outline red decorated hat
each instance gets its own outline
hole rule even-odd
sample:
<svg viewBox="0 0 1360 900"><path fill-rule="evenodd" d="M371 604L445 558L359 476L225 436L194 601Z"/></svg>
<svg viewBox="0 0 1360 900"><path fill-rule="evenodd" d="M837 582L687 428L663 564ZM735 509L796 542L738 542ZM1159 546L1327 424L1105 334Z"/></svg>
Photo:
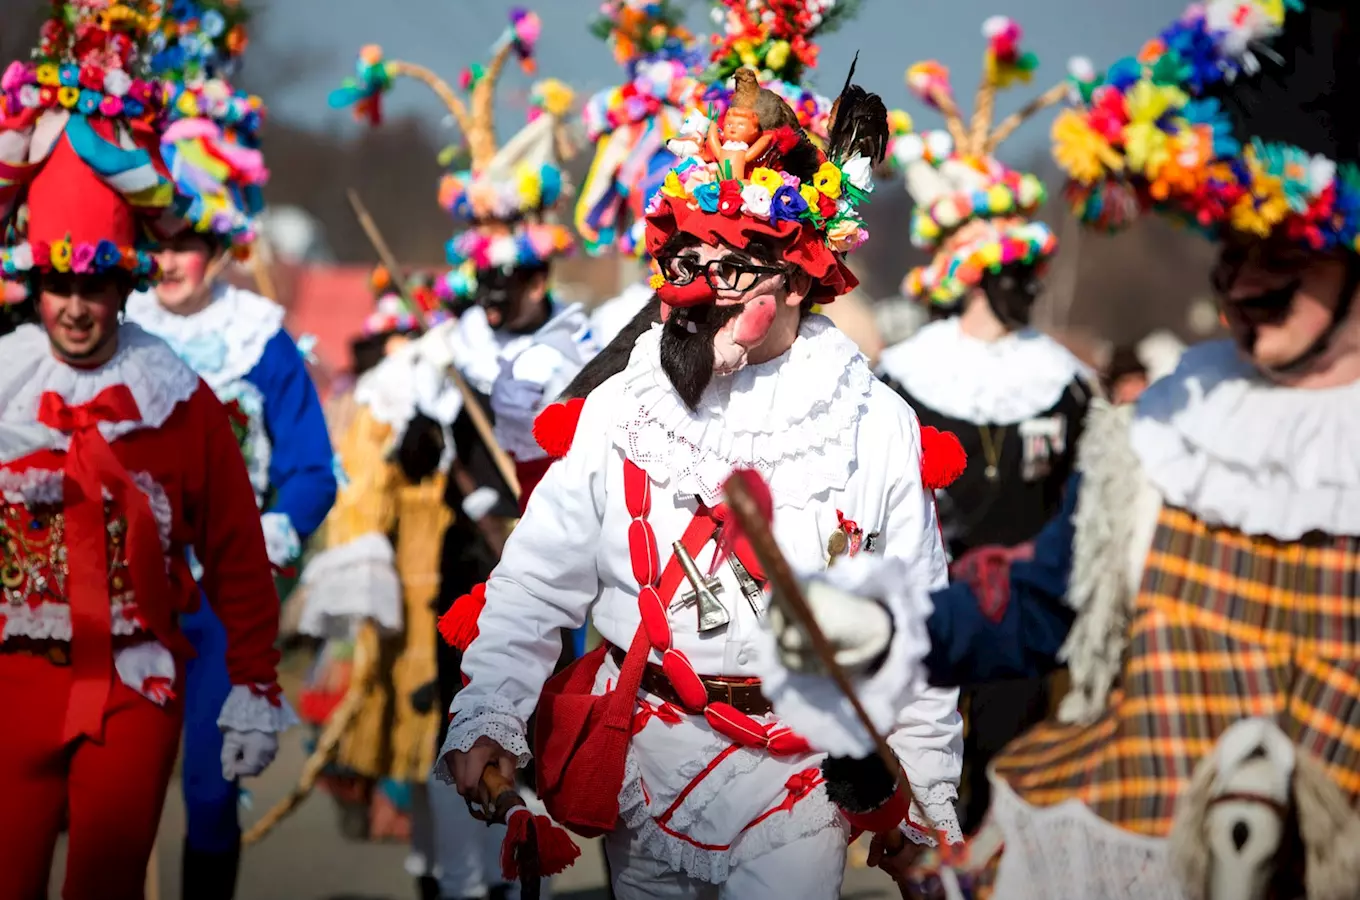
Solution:
<svg viewBox="0 0 1360 900"><path fill-rule="evenodd" d="M729 110L715 119L692 113L686 120L681 137L687 139L692 153L671 170L647 210L646 246L650 255L657 257L676 234L687 234L706 244L722 244L741 251L755 241L772 244L783 260L807 272L814 282L810 299L825 304L859 284L845 263L845 255L869 238L859 209L873 190L871 170L883 160L888 138L887 111L880 99L848 81L833 108L825 152L813 143L786 102L777 93L761 87L755 69L738 69ZM713 300L701 278L681 286L658 274L652 282L662 300L672 306L686 306Z"/></svg>
<svg viewBox="0 0 1360 900"><path fill-rule="evenodd" d="M160 86L134 77L143 24L138 13L129 10L126 16L103 15L80 4L57 5L53 18L44 25L33 61L12 63L0 80L0 212L16 242L0 250L0 276L19 281L34 273L52 271L91 274L125 271L141 286L151 281L156 271L153 259L138 248L151 223L168 209L174 198L173 186L155 149Z"/></svg>

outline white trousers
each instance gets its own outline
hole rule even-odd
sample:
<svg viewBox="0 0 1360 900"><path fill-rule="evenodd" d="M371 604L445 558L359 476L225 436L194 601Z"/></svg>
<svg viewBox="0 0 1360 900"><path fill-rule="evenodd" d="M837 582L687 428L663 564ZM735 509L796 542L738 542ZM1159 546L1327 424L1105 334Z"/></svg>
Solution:
<svg viewBox="0 0 1360 900"><path fill-rule="evenodd" d="M607 836L605 840L617 900L773 900L838 900L843 880L847 849L845 833L840 828L830 827L732 867L726 882L717 885L696 880L683 873L676 872L646 852L634 831L621 828Z"/></svg>
<svg viewBox="0 0 1360 900"><path fill-rule="evenodd" d="M452 786L431 775L427 784L430 808L433 820L436 871L442 900L463 900L467 898L486 898L492 888L505 884L501 871L500 855L507 828L499 825L489 826L473 818L465 801ZM532 811L538 815L545 812L534 796L521 786L520 791ZM507 900L519 900L520 889L517 883L508 885ZM541 900L552 900L549 882L545 879L541 885Z"/></svg>

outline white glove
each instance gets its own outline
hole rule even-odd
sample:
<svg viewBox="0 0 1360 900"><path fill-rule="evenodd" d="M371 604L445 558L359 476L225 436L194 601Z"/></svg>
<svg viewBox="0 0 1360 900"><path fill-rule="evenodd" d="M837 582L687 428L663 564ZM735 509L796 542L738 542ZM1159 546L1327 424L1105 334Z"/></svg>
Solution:
<svg viewBox="0 0 1360 900"><path fill-rule="evenodd" d="M273 762L279 747L276 733L260 731L240 731L224 728L221 760L224 779L233 781L240 777L258 775Z"/></svg>
<svg viewBox="0 0 1360 900"><path fill-rule="evenodd" d="M870 674L867 669L885 653L893 634L892 617L879 600L857 596L819 578L803 582L804 594L822 633L832 646L837 664L851 676ZM822 668L820 661L802 630L785 616L781 607L776 602L769 611L769 620L775 635L781 661L791 671L807 674L819 673Z"/></svg>

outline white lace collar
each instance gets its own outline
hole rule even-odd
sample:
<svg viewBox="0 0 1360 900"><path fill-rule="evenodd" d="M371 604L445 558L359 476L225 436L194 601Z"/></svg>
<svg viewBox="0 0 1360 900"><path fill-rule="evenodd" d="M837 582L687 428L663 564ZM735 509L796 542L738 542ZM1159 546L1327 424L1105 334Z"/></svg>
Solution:
<svg viewBox="0 0 1360 900"><path fill-rule="evenodd" d="M843 489L856 466L858 428L874 378L856 345L823 316L809 316L802 322L799 335L788 352L772 361L744 368L730 376L713 378L695 412L688 409L673 389L659 362L660 324L640 336L622 375L621 411L614 440L626 455L656 480L678 493L694 494L712 506L722 501L721 486L734 469L748 467L760 471L770 485L777 504L800 508L829 491Z"/></svg>
<svg viewBox="0 0 1360 900"><path fill-rule="evenodd" d="M161 427L179 404L192 396L199 383L199 376L178 359L166 343L128 322L120 327L118 349L110 361L95 369L77 369L55 359L45 332L38 325L25 325L0 340L0 420L0 461L8 462L41 449L66 447L69 438L36 422L42 393L54 391L72 405L87 403L110 385L127 385L137 403L142 417L139 422L100 423L100 430L110 442L137 429Z"/></svg>
<svg viewBox="0 0 1360 900"><path fill-rule="evenodd" d="M1291 541L1314 529L1335 535L1360 536L1360 382L1324 390L1301 390L1278 386L1261 377L1229 341L1218 341L1189 348L1173 374L1152 384L1140 399L1130 434L1145 472L1167 503L1187 509L1210 524L1224 525L1249 533Z"/></svg>
<svg viewBox="0 0 1360 900"><path fill-rule="evenodd" d="M127 318L163 339L215 390L244 377L257 365L266 346L282 327L285 313L283 307L254 293L226 284L219 284L214 287L212 302L199 312L189 316L177 315L161 306L152 291L138 292L130 298L127 307Z"/></svg>
<svg viewBox="0 0 1360 900"><path fill-rule="evenodd" d="M1090 378L1089 370L1061 344L1035 329L1023 329L994 342L984 342L963 333L957 316L925 325L910 338L882 352L878 369L901 385L920 404L936 413L975 424L1008 425L1027 420L1054 407L1076 377Z"/></svg>

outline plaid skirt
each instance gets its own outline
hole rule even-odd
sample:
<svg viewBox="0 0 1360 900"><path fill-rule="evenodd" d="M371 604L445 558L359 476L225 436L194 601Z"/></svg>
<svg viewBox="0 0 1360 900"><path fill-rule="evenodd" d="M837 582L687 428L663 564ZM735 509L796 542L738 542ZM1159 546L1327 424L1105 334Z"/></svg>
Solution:
<svg viewBox="0 0 1360 900"><path fill-rule="evenodd" d="M1319 535L1285 543L1207 525L1185 510L1164 507L1146 564L1119 686L1101 718L1087 726L1046 723L1012 743L995 764L995 770L1027 804L1044 808L1075 797L1111 824L1139 834L1163 838L1170 830L1177 796L1187 787L1193 771L1229 724L1246 717L1270 717L1303 748L1324 762L1338 785L1355 801L1360 792L1360 538Z"/></svg>

